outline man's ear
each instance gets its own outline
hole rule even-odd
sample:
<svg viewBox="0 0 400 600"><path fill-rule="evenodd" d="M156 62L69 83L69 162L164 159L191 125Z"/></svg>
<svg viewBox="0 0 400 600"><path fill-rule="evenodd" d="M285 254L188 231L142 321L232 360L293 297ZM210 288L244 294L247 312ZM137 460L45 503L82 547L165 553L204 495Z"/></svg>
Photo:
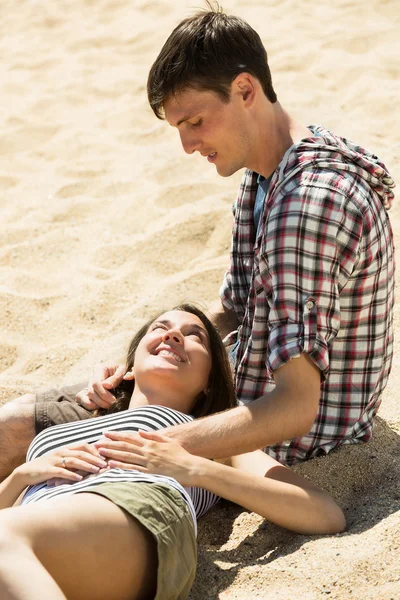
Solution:
<svg viewBox="0 0 400 600"><path fill-rule="evenodd" d="M256 87L255 83L254 78L251 74L243 72L238 75L232 82L232 93L236 93L236 94L241 96L245 106L248 108L254 104L256 95Z"/></svg>

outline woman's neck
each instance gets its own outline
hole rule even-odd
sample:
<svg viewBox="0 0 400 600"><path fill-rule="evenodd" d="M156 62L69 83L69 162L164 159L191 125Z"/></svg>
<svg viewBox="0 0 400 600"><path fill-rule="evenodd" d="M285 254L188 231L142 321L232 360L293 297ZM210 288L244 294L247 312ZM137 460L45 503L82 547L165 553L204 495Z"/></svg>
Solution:
<svg viewBox="0 0 400 600"><path fill-rule="evenodd" d="M186 414L190 414L190 412L193 407L195 400L182 395L178 390L170 391L169 386L168 385L164 385L158 389L150 389L142 390L136 385L131 397L128 409L152 405L166 406L174 409Z"/></svg>
<svg viewBox="0 0 400 600"><path fill-rule="evenodd" d="M155 398L149 398L148 394L145 394L139 390L138 391L135 387L134 393L133 391L128 408L130 409L142 406L144 406L152 404L156 404L156 402L152 401Z"/></svg>

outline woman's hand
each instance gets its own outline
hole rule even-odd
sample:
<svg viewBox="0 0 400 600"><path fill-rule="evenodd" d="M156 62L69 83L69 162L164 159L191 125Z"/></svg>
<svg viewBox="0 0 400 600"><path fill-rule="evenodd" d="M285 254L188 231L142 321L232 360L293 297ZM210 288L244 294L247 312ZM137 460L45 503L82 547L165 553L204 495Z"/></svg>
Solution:
<svg viewBox="0 0 400 600"><path fill-rule="evenodd" d="M178 443L158 432L140 432L136 434L128 432L119 432L113 431L104 433L105 439L100 440L94 444L98 449L100 454L107 459L110 468L117 468L137 470L141 472L159 474L173 477L183 485L188 486L196 485L195 481L203 459L190 454Z"/></svg>
<svg viewBox="0 0 400 600"><path fill-rule="evenodd" d="M107 462L100 456L96 448L92 445L85 443L77 443L57 449L41 457L28 462L18 467L15 471L24 486L33 485L47 481L49 483L55 484L81 481L86 474L96 474L107 466Z"/></svg>

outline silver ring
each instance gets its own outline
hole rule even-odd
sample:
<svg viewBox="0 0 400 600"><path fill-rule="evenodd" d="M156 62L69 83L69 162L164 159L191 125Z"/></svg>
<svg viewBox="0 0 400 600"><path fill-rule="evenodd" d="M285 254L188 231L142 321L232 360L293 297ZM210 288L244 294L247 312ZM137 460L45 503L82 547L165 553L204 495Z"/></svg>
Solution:
<svg viewBox="0 0 400 600"><path fill-rule="evenodd" d="M62 460L62 467L65 468L66 468L66 458L65 456Z"/></svg>

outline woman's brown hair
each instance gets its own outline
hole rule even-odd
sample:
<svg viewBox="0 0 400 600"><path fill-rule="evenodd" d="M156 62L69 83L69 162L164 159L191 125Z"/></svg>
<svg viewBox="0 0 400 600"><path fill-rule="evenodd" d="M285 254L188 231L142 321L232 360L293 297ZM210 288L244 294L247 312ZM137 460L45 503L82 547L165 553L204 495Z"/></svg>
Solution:
<svg viewBox="0 0 400 600"><path fill-rule="evenodd" d="M211 369L208 384L207 393L201 392L191 413L195 418L202 417L234 407L237 403L234 390L231 369L224 345L218 332L214 326L204 313L193 304L183 303L171 309L190 313L198 317L205 327L209 337L211 357ZM113 393L118 400L108 409L100 409L96 412L96 416L119 412L128 408L134 388L134 380L127 381L123 380L119 386L114 389ZM161 311L145 323L135 335L130 343L126 359L126 372L130 371L134 365L136 349L152 323L166 311Z"/></svg>

